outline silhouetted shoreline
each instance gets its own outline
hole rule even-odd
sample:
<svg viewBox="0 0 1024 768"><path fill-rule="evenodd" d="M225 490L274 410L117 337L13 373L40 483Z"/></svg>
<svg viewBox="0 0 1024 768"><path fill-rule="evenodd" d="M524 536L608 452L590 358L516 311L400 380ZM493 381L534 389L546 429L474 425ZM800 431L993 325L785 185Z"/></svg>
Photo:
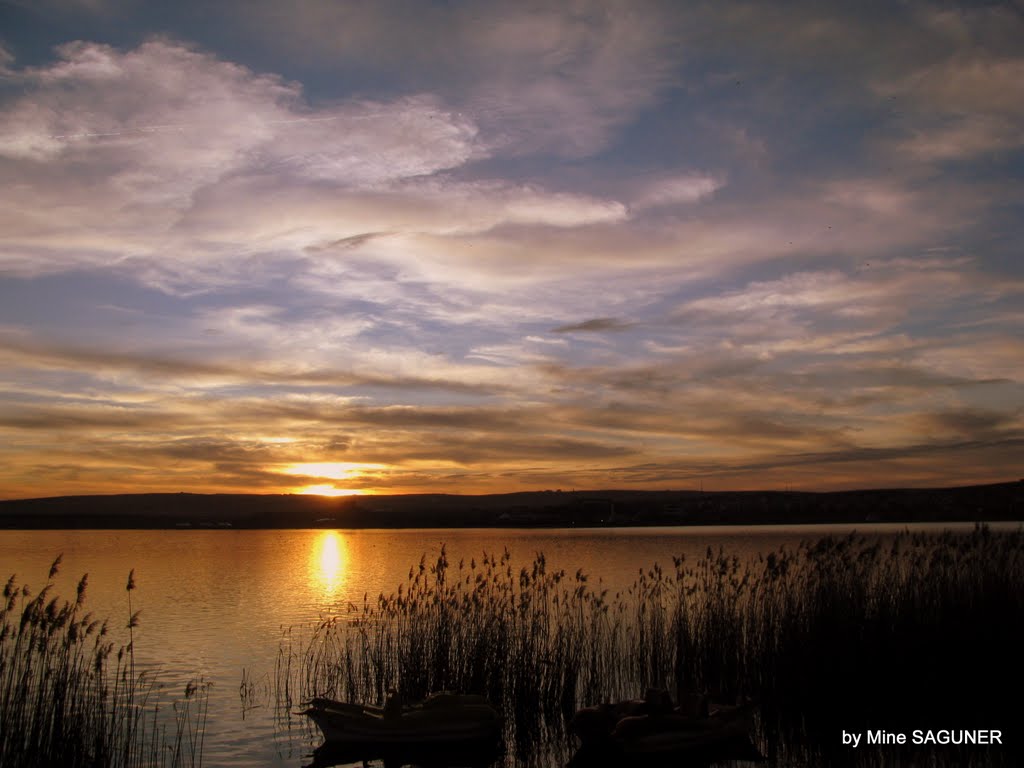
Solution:
<svg viewBox="0 0 1024 768"><path fill-rule="evenodd" d="M1013 521L1024 520L1024 481L946 488L861 490L829 492L763 491L547 491L484 495L427 494L327 497L295 495L160 493L60 497L0 501L0 528L20 529L445 528L493 527L499 528L810 524L821 523L895 523Z"/></svg>

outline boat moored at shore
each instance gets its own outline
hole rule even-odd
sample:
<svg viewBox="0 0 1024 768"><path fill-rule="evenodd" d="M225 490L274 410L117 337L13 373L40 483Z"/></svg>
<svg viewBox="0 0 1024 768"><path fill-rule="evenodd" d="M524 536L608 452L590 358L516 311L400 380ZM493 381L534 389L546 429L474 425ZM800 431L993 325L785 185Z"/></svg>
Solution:
<svg viewBox="0 0 1024 768"><path fill-rule="evenodd" d="M303 712L318 726L326 742L336 744L445 745L482 744L497 742L501 733L501 717L483 696L468 694L438 693L416 704L402 706L392 695L384 707L379 707L336 701L324 698L314 698Z"/></svg>

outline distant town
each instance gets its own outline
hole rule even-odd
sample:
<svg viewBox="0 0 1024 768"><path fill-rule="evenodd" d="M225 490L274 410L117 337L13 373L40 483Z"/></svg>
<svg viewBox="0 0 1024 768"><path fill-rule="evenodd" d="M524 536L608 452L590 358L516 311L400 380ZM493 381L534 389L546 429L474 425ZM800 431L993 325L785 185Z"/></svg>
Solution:
<svg viewBox="0 0 1024 768"><path fill-rule="evenodd" d="M296 495L225 494L137 494L61 497L0 501L0 529L220 529L243 528L365 528L598 527L789 524L828 523L887 523L1024 520L1024 480L995 484L945 488L860 490L818 493L790 491L705 492L697 491L545 491L487 495L426 494L331 497Z"/></svg>

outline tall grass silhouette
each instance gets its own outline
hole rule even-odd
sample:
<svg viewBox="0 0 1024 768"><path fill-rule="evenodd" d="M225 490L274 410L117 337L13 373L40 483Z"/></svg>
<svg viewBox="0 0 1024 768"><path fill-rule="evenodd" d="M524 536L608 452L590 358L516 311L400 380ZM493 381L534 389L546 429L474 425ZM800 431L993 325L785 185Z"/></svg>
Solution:
<svg viewBox="0 0 1024 768"><path fill-rule="evenodd" d="M840 745L840 730L935 728L1013 728L1012 714L992 691L1023 682L1024 533L995 533L980 525L970 534L900 534L885 540L852 535L808 541L745 561L711 549L693 564L676 556L669 571L656 564L639 572L631 588L613 594L583 573L549 569L543 553L526 566L515 567L508 552L450 564L444 547L435 561L420 560L397 590L320 622L304 640L289 632L280 649L274 689L283 708L316 695L365 702L382 701L389 687L411 700L440 689L485 694L505 711L509 736L521 757L539 742L566 746L564 720L579 706L636 696L649 685L676 692L704 692L724 702L748 696L759 704L757 741L770 758L814 764L870 764L871 754L854 755ZM957 752L956 764L1011 765L1012 749ZM906 764L926 765L936 751L905 751Z"/></svg>
<svg viewBox="0 0 1024 768"><path fill-rule="evenodd" d="M108 619L101 621L85 610L88 575L79 580L73 602L52 594L62 558L58 556L50 567L45 586L35 594L12 575L5 584L0 609L0 763L1 767L88 766L95 768L141 766L176 768L201 766L209 688L198 679L187 686L181 698L171 703L172 722L159 714L163 689L149 673L135 673L134 629L139 624L139 612L131 609L131 591L135 589L134 570L128 578L128 642L115 647Z"/></svg>

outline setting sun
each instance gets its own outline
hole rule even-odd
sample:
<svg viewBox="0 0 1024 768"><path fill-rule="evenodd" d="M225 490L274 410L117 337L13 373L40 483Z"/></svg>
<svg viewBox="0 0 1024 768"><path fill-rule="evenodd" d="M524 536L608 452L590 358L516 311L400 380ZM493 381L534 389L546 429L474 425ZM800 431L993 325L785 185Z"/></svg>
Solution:
<svg viewBox="0 0 1024 768"><path fill-rule="evenodd" d="M325 480L353 482L364 478L369 471L382 469L384 465L365 463L343 462L307 462L287 465L279 471L283 474ZM346 487L338 487L329 481L304 485L292 491L303 495L316 495L333 497L355 495L363 495L370 492L365 489Z"/></svg>
<svg viewBox="0 0 1024 768"><path fill-rule="evenodd" d="M367 492L361 489L339 488L329 484L318 484L303 487L295 492L301 495L316 495L332 497L359 495L365 495Z"/></svg>

